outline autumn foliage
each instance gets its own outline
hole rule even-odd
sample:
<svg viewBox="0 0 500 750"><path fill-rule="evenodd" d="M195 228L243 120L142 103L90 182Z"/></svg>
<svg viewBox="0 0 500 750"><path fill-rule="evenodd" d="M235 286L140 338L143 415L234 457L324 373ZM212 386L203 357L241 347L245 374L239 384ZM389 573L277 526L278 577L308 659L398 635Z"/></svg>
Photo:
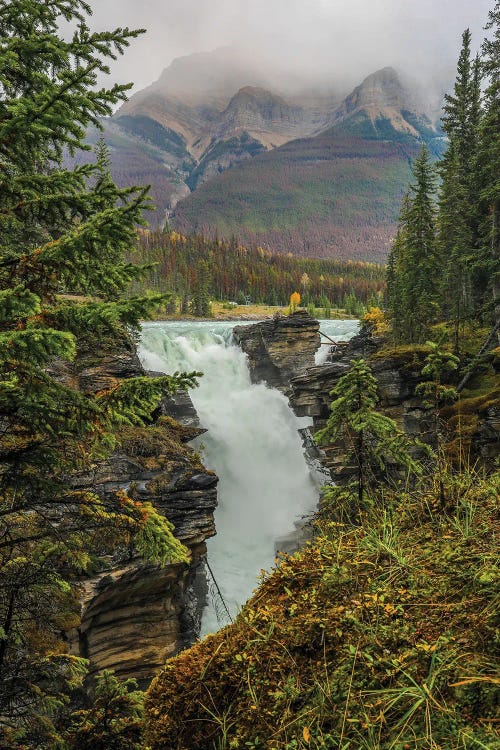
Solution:
<svg viewBox="0 0 500 750"><path fill-rule="evenodd" d="M301 297L299 293L297 292L293 292L290 297L290 308L292 311L295 310L300 303L301 301Z"/></svg>
<svg viewBox="0 0 500 750"><path fill-rule="evenodd" d="M212 299L237 301L241 297L249 296L252 302L284 306L288 304L291 290L301 289L301 303L306 306L311 302L319 307L336 306L354 313L356 305L376 304L384 291L385 271L383 266L371 263L300 257L287 253L274 253L262 247L246 247L233 240L210 239L201 235L182 235L178 232L151 232L140 230L137 249L131 259L137 262L154 264L145 280L146 287L161 292L173 292L180 298L194 298L205 284Z"/></svg>

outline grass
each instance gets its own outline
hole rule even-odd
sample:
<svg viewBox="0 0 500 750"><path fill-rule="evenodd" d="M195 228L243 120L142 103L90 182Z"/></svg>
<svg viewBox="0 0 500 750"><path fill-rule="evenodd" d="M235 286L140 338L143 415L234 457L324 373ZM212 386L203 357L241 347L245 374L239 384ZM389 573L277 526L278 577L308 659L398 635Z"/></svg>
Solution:
<svg viewBox="0 0 500 750"><path fill-rule="evenodd" d="M499 682L494 670L499 567L493 551L499 528L498 501L500 474L487 478L470 473L468 480L451 472L444 477L447 504L437 512L432 482L404 492L385 493L383 506L374 502L357 527L328 515L318 520L318 536L294 557L285 558L270 575L265 576L255 596L246 604L235 623L169 661L152 686L147 697L147 740L152 750L211 750L218 747L237 748L256 747L271 750L369 750L458 750L500 746L496 712Z"/></svg>
<svg viewBox="0 0 500 750"><path fill-rule="evenodd" d="M272 306L262 304L236 305L228 307L226 302L213 301L211 305L212 316L206 320L224 321L241 320L260 320L268 318L272 318L275 314L288 315L290 307ZM331 320L349 320L353 319L353 315L347 313L341 309L331 309ZM156 319L177 320L184 319L197 320L196 316L179 314L171 315L167 315L161 312ZM315 313L321 317L323 312L322 308L317 308Z"/></svg>

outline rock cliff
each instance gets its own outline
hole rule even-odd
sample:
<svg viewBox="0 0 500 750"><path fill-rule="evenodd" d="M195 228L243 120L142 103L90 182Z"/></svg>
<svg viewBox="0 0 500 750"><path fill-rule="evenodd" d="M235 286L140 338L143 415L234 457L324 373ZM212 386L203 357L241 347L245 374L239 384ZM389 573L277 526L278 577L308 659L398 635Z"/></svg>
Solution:
<svg viewBox="0 0 500 750"><path fill-rule="evenodd" d="M191 563L159 567L145 563L124 548L107 561L106 569L80 582L78 591L81 623L68 636L72 652L90 659L93 669L111 668L121 677L136 677L141 685L147 684L166 659L194 641L198 634L204 595L204 578L200 563L206 551L205 540L215 534L213 513L217 503L217 476L205 469L197 454L186 443L204 431L197 426L196 413L188 395L184 393L162 402L153 424L143 427L124 427L120 436L120 446L107 460L96 463L88 473L74 477L71 482L76 488L91 489L102 497L122 489L138 499L151 502L175 525L175 534L191 551ZM53 376L70 382L84 393L96 392L116 385L123 379L145 374L132 342L125 338L119 344L99 352L83 354L73 365L58 363L53 370Z"/></svg>
<svg viewBox="0 0 500 750"><path fill-rule="evenodd" d="M302 310L292 315L248 326L239 326L234 329L235 339L248 356L252 377L255 382L263 381L287 394L296 416L313 418L312 434L324 426L330 414L331 391L340 377L348 371L351 361L358 358L367 359L377 381L381 411L394 420L407 435L425 444L433 444L433 415L415 392L422 379L421 372L428 350L426 346L400 347L389 349L366 328L348 342L340 342L333 348L325 364L314 365L314 354L320 344L319 323ZM461 430L460 440L462 448L470 447L472 457L491 465L500 452L500 389L497 385L478 396L464 392L456 405L443 409L442 418L448 425L446 430L452 451L457 425ZM351 478L352 470L346 464L342 445L334 445L323 448L321 461L335 482L341 483Z"/></svg>
<svg viewBox="0 0 500 750"><path fill-rule="evenodd" d="M351 361L358 358L367 359L378 383L378 391L381 411L393 419L406 434L424 443L432 444L433 416L416 393L417 385L422 381L421 370L428 351L425 346L400 347L392 350L381 348L382 341L372 336L368 330L362 329L360 333L348 342L337 344L329 356L329 361L325 364L313 367L291 380L289 397L291 405L297 415L313 417L313 433L324 426L329 415L330 392L340 377L347 372ZM457 405L443 410L442 418L449 422L448 436L452 442L454 426L458 419L462 423L463 439L471 448L472 456L489 463L500 453L500 390L497 388L479 398L462 398ZM324 448L324 462L331 474L333 480L340 483L350 477L350 470L345 465L345 458L341 444ZM457 416L459 408L462 416Z"/></svg>
<svg viewBox="0 0 500 750"><path fill-rule="evenodd" d="M305 311L300 310L287 317L281 316L252 325L235 327L233 333L235 339L244 352L248 355L251 375L254 382L264 381L270 386L287 393L290 387L291 379L301 374L314 365L314 356L320 345L319 323Z"/></svg>

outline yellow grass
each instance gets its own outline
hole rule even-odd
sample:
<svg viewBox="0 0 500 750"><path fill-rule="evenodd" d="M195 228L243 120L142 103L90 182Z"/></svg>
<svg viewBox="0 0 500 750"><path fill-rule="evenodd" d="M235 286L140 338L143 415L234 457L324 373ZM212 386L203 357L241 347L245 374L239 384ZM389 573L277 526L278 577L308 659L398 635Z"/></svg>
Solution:
<svg viewBox="0 0 500 750"><path fill-rule="evenodd" d="M229 308L221 302L213 301L211 305L212 314L210 318L212 320L228 321L235 320L260 320L273 317L277 313L284 315L289 315L289 306L284 307L254 304L246 305L234 305ZM177 320L182 319L197 320L196 316L176 313L175 315L169 315L162 312L156 316L156 320ZM331 309L331 319L351 319L352 315L346 314L344 310L338 309ZM323 308L317 308L316 312L316 316L323 317Z"/></svg>

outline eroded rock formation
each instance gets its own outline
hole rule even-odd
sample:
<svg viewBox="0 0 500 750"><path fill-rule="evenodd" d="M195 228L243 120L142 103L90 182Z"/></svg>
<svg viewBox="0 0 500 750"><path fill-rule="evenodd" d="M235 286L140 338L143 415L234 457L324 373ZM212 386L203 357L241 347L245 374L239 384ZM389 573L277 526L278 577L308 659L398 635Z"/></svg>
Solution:
<svg viewBox="0 0 500 750"><path fill-rule="evenodd" d="M314 356L320 345L319 322L313 318L305 311L300 310L289 316L281 316L252 325L235 327L233 333L235 339L244 352L248 355L251 375L254 382L264 381L270 386L287 393L290 387L291 379L303 373L315 363Z"/></svg>
<svg viewBox="0 0 500 750"><path fill-rule="evenodd" d="M338 344L332 351L326 364L310 368L304 373L291 380L289 397L291 405L297 415L313 417L313 433L324 427L330 413L331 391L341 376L347 372L352 360L360 358L367 359L378 384L381 411L394 420L409 437L433 445L433 416L416 391L417 385L426 379L420 375L428 349L424 346L401 347L391 350L381 349L381 340L373 337L368 330L362 329L360 333L348 342ZM500 452L500 392L494 391L478 399L464 399L456 405L442 411L442 419L450 421L448 437L452 440L457 408L462 408L461 420L464 445L467 440L472 449L472 454L488 463ZM347 465L342 445L324 447L324 462L336 482L341 483L351 478L351 468Z"/></svg>
<svg viewBox="0 0 500 750"><path fill-rule="evenodd" d="M81 581L79 588L80 625L67 635L72 652L90 659L93 669L111 668L121 677L135 677L143 687L169 657L194 641L198 634L204 595L204 577L199 569L201 560L206 551L205 540L215 534L213 513L217 503L217 476L204 468L196 452L186 443L204 431L197 426L197 415L187 393L163 401L154 423L145 427L124 427L120 447L106 460L95 464L88 473L72 478L73 486L94 491L102 497L124 489L133 497L150 502L175 525L175 534L191 551L191 563L161 567L146 564L126 548L107 560L107 569ZM96 392L116 385L123 379L145 374L132 342L125 338L118 345L97 353L86 353L73 364L56 363L52 374L86 393Z"/></svg>

